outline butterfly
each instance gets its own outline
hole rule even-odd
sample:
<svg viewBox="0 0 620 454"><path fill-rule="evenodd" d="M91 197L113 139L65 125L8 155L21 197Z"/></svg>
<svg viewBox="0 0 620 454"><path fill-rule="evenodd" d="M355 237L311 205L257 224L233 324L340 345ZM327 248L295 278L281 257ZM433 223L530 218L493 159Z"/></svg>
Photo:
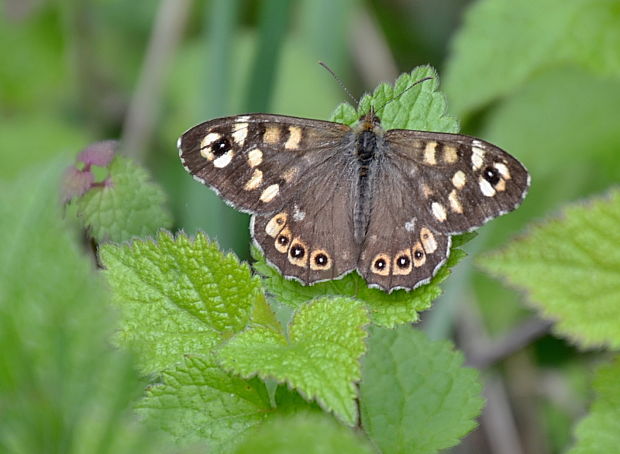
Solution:
<svg viewBox="0 0 620 454"><path fill-rule="evenodd" d="M411 290L430 281L449 256L452 235L468 232L518 207L526 195L530 180L527 170L517 159L493 144L466 135L400 129L384 130L376 113L372 108L352 127L340 123L288 116L257 113L213 119L191 128L180 137L177 144L182 164L195 180L210 187L232 207L252 215L250 228L254 243L262 250L268 262L286 277L308 284L334 279L356 270L370 286L390 292L396 289Z"/></svg>

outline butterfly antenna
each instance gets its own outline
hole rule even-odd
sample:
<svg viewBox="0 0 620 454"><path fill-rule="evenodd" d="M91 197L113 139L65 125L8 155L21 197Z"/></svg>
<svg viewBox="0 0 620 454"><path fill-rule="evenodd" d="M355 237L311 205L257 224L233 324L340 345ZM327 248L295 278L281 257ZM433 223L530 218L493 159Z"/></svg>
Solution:
<svg viewBox="0 0 620 454"><path fill-rule="evenodd" d="M405 93L412 88L421 83L428 80L432 80L433 78L432 76L428 76L418 80L409 86L398 95L388 100L382 105L378 108L377 107L376 112L378 112L385 108L386 105L395 100L399 98Z"/></svg>
<svg viewBox="0 0 620 454"><path fill-rule="evenodd" d="M359 100L353 96L342 81L329 66L325 63L319 60L318 64L320 65L330 73L338 83L347 95L354 101L356 107L359 103Z"/></svg>

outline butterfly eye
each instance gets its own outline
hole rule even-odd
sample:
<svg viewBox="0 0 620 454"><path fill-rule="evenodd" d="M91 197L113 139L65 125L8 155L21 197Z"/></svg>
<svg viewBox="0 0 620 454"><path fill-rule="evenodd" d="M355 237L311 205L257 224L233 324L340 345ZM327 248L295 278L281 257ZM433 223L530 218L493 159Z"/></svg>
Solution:
<svg viewBox="0 0 620 454"><path fill-rule="evenodd" d="M396 261L398 267L399 267L402 269L406 269L410 264L410 258L404 255L399 257L398 256L397 263Z"/></svg>
<svg viewBox="0 0 620 454"><path fill-rule="evenodd" d="M422 251L418 250L417 249L414 253L414 257L417 261L418 260L422 259L424 255Z"/></svg>
<svg viewBox="0 0 620 454"><path fill-rule="evenodd" d="M212 150L213 154L217 157L221 156L227 152L231 149L231 145L229 140L226 138L220 138L214 142L212 146Z"/></svg>
<svg viewBox="0 0 620 454"><path fill-rule="evenodd" d="M282 235L280 235L277 240L279 245L285 246L288 244L289 240L286 236Z"/></svg>
<svg viewBox="0 0 620 454"><path fill-rule="evenodd" d="M487 181L492 185L495 186L500 180L500 176L498 170L492 167L486 167L483 172L483 178Z"/></svg>
<svg viewBox="0 0 620 454"><path fill-rule="evenodd" d="M382 258L375 260L374 267L378 270L384 270L387 264L385 260Z"/></svg>

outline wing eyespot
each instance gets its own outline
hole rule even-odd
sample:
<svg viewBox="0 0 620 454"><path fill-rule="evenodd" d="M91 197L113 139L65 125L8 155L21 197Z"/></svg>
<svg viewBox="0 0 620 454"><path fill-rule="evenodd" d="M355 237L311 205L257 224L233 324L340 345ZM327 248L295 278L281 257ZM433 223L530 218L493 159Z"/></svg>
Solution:
<svg viewBox="0 0 620 454"><path fill-rule="evenodd" d="M214 141L211 146L211 150L215 157L217 158L223 155L232 149L230 141L225 137L221 137Z"/></svg>
<svg viewBox="0 0 620 454"><path fill-rule="evenodd" d="M310 268L313 270L318 270L322 271L330 269L332 265L332 261L329 255L325 250L321 249L317 249L312 252L310 259Z"/></svg>

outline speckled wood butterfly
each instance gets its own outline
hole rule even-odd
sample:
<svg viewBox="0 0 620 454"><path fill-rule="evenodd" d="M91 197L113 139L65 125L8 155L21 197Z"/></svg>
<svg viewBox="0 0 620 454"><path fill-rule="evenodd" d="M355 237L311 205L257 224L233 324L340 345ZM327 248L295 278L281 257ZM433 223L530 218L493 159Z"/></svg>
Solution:
<svg viewBox="0 0 620 454"><path fill-rule="evenodd" d="M268 261L285 276L309 284L337 278L356 269L371 286L390 292L395 289L413 289L428 282L446 260L450 252L451 236L473 230L492 219L515 209L525 197L530 179L525 167L508 153L485 141L463 135L409 130L382 130L377 114L371 109L353 128L339 123L279 115L251 114L214 119L193 127L178 139L181 162L196 180L210 187L235 209L252 214L251 229L253 240L263 251Z"/></svg>

